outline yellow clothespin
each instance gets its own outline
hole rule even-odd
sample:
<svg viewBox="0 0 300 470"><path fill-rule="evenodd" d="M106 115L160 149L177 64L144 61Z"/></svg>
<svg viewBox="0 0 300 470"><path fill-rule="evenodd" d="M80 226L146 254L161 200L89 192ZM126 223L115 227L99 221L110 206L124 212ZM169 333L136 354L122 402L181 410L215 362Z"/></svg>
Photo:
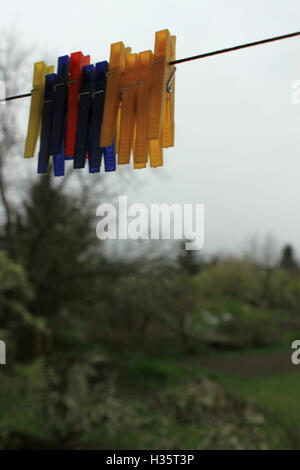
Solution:
<svg viewBox="0 0 300 470"><path fill-rule="evenodd" d="M33 88L31 94L31 101L30 110L27 133L25 144L24 155L25 158L30 158L34 156L36 144L40 133L43 102L44 97L45 79L46 74L54 73L54 66L47 67L45 62L41 61L34 64L33 84Z"/></svg>
<svg viewBox="0 0 300 470"><path fill-rule="evenodd" d="M165 108L162 127L161 144L163 148L174 147L175 127L174 117L175 109L175 73L176 69L174 65L169 67L170 74L167 85L167 92ZM170 61L174 61L176 58L176 36L171 36L170 52L169 57L170 57Z"/></svg>
<svg viewBox="0 0 300 470"><path fill-rule="evenodd" d="M122 78L121 97L121 111L120 130L118 148L118 164L126 164L130 162L130 157L133 146L135 123L136 99L137 69L137 54L127 54L125 60L125 65L124 74Z"/></svg>
<svg viewBox="0 0 300 470"><path fill-rule="evenodd" d="M163 165L163 156L161 139L162 133L162 125L166 102L167 86L170 74L170 65L169 65L171 49L171 36L169 30L157 31L155 35L155 46L152 67L152 77L150 98L149 115L148 135L149 141L150 165L154 167Z"/></svg>
<svg viewBox="0 0 300 470"><path fill-rule="evenodd" d="M136 114L136 136L134 146L134 168L144 168L148 160L149 146L148 135L149 113L150 98L151 78L151 72L153 57L152 51L148 50L148 51L139 52L137 64L137 81Z"/></svg>
<svg viewBox="0 0 300 470"><path fill-rule="evenodd" d="M120 100L120 93L122 73L124 69L124 65L126 53L125 47L123 42L119 42L117 43L111 44L110 57L108 68L106 90L104 108L103 119L101 129L100 147L104 147L111 146L116 130L116 126Z"/></svg>

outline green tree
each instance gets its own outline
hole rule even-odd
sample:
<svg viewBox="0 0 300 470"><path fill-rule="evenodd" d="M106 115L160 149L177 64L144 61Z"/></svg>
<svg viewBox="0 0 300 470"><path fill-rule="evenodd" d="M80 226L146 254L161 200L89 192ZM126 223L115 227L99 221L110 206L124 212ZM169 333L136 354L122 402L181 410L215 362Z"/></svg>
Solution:
<svg viewBox="0 0 300 470"><path fill-rule="evenodd" d="M34 316L28 308L28 303L34 299L34 292L30 283L24 267L12 261L5 252L0 251L0 320L2 336L1 339L7 339L9 342L9 350L10 358L23 361L28 359L28 354L32 347L37 345L41 334L47 334L47 329L44 320L39 316Z"/></svg>
<svg viewBox="0 0 300 470"><path fill-rule="evenodd" d="M288 244L286 245L285 245L282 251L280 263L279 262L280 266L286 269L292 270L296 270L298 269L298 265L296 259L295 260L294 250L292 246L293 245Z"/></svg>
<svg viewBox="0 0 300 470"><path fill-rule="evenodd" d="M201 267L201 261L198 256L197 257L198 252L193 250L186 250L185 247L185 241L180 244L180 248L179 253L177 259L178 266L185 272L190 275L194 275L198 273Z"/></svg>
<svg viewBox="0 0 300 470"><path fill-rule="evenodd" d="M83 318L95 302L96 289L95 283L99 281L102 271L102 258L99 252L99 241L96 237L91 213L81 202L78 198L65 194L60 187L54 184L50 176L38 178L32 186L27 200L24 205L22 218L18 221L17 231L18 241L18 249L17 256L27 271L30 282L34 289L35 295L30 302L30 310L34 316L45 318L51 333L45 346L49 350L65 348L70 341L85 341L85 332Z"/></svg>

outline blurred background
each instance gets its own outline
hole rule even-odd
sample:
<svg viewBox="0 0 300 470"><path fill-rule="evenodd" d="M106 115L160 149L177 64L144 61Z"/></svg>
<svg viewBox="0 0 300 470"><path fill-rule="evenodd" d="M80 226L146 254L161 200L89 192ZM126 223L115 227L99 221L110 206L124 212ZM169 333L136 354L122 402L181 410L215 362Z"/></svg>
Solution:
<svg viewBox="0 0 300 470"><path fill-rule="evenodd" d="M0 367L0 449L300 449L299 401L300 387L299 369L291 363L291 341L300 338L299 183L300 161L300 105L292 104L293 82L300 80L299 39L289 40L179 65L176 74L176 147L165 151L165 167L138 171L120 167L116 173L90 175L85 171L72 171L70 161L64 178L36 175L37 158L25 162L22 155L29 108L29 98L0 106L0 338L7 344L7 364ZM300 9L298 0L245 0L161 1L63 2L53 0L49 9L35 0L7 2L1 13L0 78L6 85L7 95L31 91L33 61L45 60L55 65L58 56L81 50L95 62L109 58L109 44L121 40L135 52L153 48L155 31L166 28L177 36L177 58L184 57L300 30ZM205 203L205 245L201 252L184 251L184 241L102 242L96 237L96 207L101 203L116 202L119 195L127 195L131 203Z"/></svg>

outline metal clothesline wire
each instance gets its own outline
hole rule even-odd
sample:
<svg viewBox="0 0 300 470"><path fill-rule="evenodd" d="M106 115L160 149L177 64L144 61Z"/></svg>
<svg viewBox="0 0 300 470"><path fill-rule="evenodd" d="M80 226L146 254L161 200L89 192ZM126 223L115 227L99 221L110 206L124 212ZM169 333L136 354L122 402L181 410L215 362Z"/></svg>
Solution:
<svg viewBox="0 0 300 470"><path fill-rule="evenodd" d="M277 41L285 39L294 38L292 37L300 36L300 31L295 32L283 35L265 39L253 42L231 47L218 50L184 58L176 60L169 62L170 65L174 65L195 60L201 59L213 56L235 51L256 46ZM22 94L8 97L1 99L0 98L0 102L2 102L14 100L31 96L31 92Z"/></svg>

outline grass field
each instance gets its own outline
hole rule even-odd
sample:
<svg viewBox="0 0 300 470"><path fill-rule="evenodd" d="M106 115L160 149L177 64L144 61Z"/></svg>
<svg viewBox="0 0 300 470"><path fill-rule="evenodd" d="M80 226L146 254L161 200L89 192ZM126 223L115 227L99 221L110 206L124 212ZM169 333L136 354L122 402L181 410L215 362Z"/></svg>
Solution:
<svg viewBox="0 0 300 470"><path fill-rule="evenodd" d="M82 365L74 375L74 383L66 393L65 401L61 403L65 407L64 423L67 419L71 437L67 444L57 439L52 423L54 409L49 401L54 399L49 393L42 363L37 362L34 367L24 367L18 381L13 376L2 376L0 399L3 405L0 409L0 444L5 442L7 431L11 432L16 446L23 435L27 435L26 448L78 448L103 449L300 449L299 401L300 393L300 369L290 363L290 350L271 349L192 356L143 356L137 353L125 355L122 361L112 360L107 366L110 372L110 381L103 383L100 388L95 390L93 405L89 405L90 393L78 372L82 372Z"/></svg>
<svg viewBox="0 0 300 470"><path fill-rule="evenodd" d="M290 359L290 352L280 348L273 349L267 350L255 350L239 353L219 353L189 360L181 358L175 359L151 359L133 360L128 369L130 380L130 386L127 391L135 389L135 395L143 394L145 400L153 393L158 390L175 390L181 387L183 395L186 386L200 377L208 377L233 395L252 404L264 413L266 418L263 428L265 432L264 439L266 448L283 449L300 449L300 426L299 422L300 412L299 400L300 396L300 369L292 365ZM181 443L181 448L190 448L199 446L209 429L203 430L200 418L200 426L196 422L173 425L172 433L177 435L178 439ZM232 408L232 415L239 414L239 410ZM163 410L155 408L157 413L162 414ZM214 448L213 439L210 448ZM250 447L255 448L253 442Z"/></svg>

